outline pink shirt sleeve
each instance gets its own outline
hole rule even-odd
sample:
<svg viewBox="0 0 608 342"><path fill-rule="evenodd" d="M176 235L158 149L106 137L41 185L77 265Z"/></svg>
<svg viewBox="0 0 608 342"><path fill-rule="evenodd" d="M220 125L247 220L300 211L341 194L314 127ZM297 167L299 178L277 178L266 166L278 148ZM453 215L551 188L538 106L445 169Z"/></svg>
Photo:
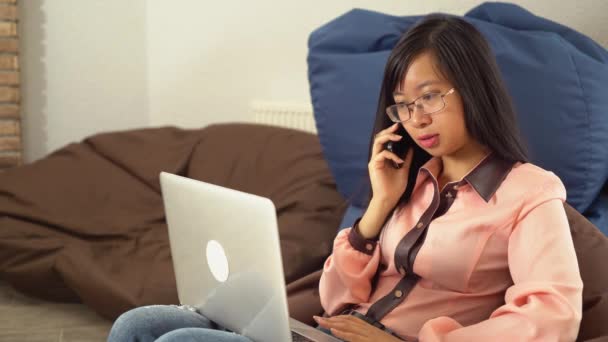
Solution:
<svg viewBox="0 0 608 342"><path fill-rule="evenodd" d="M575 341L582 316L582 282L568 222L563 205L566 194L564 186L556 176L552 175L551 180L540 187L525 199L521 210L513 226L509 240L508 253L509 267L514 284L506 291L505 304L494 311L487 320L465 327L461 326L457 321L444 316L429 320L422 327L419 333L420 342L444 341Z"/></svg>
<svg viewBox="0 0 608 342"><path fill-rule="evenodd" d="M365 239L356 231L358 220L353 227L342 230L334 240L333 252L325 262L319 285L320 301L327 314L332 315L339 313L344 306L351 303L357 304L368 301L372 289L371 282L378 268L380 259L380 248L376 240Z"/></svg>

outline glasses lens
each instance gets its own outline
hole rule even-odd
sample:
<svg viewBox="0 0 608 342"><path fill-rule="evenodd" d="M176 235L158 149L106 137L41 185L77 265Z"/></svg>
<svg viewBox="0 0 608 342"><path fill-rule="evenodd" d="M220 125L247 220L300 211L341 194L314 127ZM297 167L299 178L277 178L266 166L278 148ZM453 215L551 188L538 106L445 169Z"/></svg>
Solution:
<svg viewBox="0 0 608 342"><path fill-rule="evenodd" d="M436 93L429 93L419 99L423 108L424 113L432 113L436 112L440 110L444 107L444 103L442 98L440 94Z"/></svg>
<svg viewBox="0 0 608 342"><path fill-rule="evenodd" d="M397 104L389 107L388 107L386 111L390 119L394 122L403 122L409 120L409 112L406 106L405 106L401 104Z"/></svg>
<svg viewBox="0 0 608 342"><path fill-rule="evenodd" d="M408 108L405 104L399 104L398 103L397 108L399 119L400 121L405 122L403 121L408 121L410 118L410 112Z"/></svg>

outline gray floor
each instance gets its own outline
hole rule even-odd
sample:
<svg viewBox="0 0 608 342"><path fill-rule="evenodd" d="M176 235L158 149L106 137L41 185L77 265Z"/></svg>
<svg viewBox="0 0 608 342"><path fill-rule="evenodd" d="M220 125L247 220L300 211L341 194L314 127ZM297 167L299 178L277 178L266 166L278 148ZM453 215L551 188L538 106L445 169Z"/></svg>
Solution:
<svg viewBox="0 0 608 342"><path fill-rule="evenodd" d="M0 279L0 341L52 342L105 341L112 323L98 315L83 304L59 303L43 301L23 295L4 282Z"/></svg>

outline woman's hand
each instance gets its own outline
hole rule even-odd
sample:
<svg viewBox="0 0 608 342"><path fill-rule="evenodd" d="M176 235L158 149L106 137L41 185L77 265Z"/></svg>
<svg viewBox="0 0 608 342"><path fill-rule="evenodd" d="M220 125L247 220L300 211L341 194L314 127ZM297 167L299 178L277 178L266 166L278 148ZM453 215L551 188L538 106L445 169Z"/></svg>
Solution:
<svg viewBox="0 0 608 342"><path fill-rule="evenodd" d="M368 168L373 195L373 199L381 202L390 204L389 206L395 205L405 191L408 179L408 173L411 166L413 155L413 148L409 148L404 161L395 154L383 148L387 142L392 141L397 142L403 139L403 137L394 133L397 129L399 124L395 124L379 132L376 136L372 147L372 151ZM392 166L392 161L403 165L398 170Z"/></svg>
<svg viewBox="0 0 608 342"><path fill-rule="evenodd" d="M380 232L387 216L397 203L407 187L408 175L412 163L413 155L413 148L409 149L406 156L405 161L392 152L388 151L384 147L387 142L392 141L396 142L404 138L394 133L398 127L397 123L381 131L377 134L373 143L371 156L368 168L372 190L372 197L367 209L359 224L359 231L363 237L367 239L376 237ZM403 165L397 169L391 165L394 162Z"/></svg>
<svg viewBox="0 0 608 342"><path fill-rule="evenodd" d="M339 315L327 318L313 316L316 322L322 327L329 329L333 335L345 341L354 342L403 342L396 337L368 323L363 320L351 315Z"/></svg>

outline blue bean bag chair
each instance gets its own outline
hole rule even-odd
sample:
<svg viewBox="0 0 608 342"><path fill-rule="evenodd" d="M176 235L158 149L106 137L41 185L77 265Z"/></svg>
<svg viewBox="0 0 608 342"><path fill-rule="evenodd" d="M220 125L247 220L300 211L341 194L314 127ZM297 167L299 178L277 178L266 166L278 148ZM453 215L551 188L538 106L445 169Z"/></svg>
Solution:
<svg viewBox="0 0 608 342"><path fill-rule="evenodd" d="M606 234L608 233L608 98L606 89L608 85L608 51L589 38L567 27L537 16L516 5L503 3L484 3L466 13L464 18L481 31L488 41L497 59L500 70L513 99L521 132L530 153L531 162L556 173L565 184L568 194L568 203L582 213ZM309 38L308 74L316 124L323 151L341 194L353 202L341 223L342 228L352 225L355 218L361 214L367 203L367 193L356 191L368 181L367 154L384 67L391 49L403 33L422 17L418 16L394 16L355 8L312 32Z"/></svg>

